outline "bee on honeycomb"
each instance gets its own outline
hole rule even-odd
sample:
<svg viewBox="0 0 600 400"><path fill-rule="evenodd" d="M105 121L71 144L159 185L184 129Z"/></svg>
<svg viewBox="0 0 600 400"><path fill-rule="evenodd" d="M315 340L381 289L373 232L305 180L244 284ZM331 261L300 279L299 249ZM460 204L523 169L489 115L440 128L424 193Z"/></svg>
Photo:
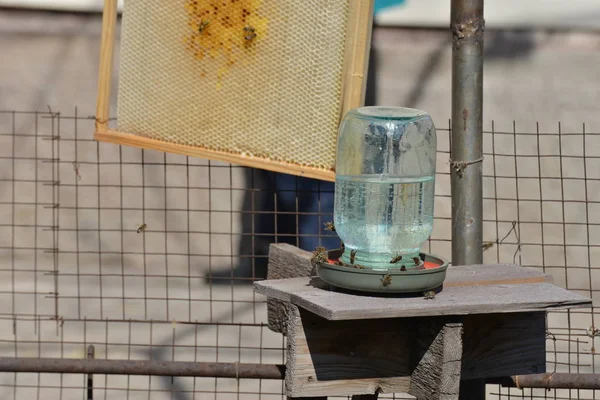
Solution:
<svg viewBox="0 0 600 400"><path fill-rule="evenodd" d="M260 15L260 5L262 0L187 0L184 7L188 17L189 34L183 39L187 49L198 61L203 61L207 56L222 63L217 73L219 80L243 58L247 58L252 52L258 40L264 37L266 33L267 19ZM200 76L204 77L207 73L201 71Z"/></svg>

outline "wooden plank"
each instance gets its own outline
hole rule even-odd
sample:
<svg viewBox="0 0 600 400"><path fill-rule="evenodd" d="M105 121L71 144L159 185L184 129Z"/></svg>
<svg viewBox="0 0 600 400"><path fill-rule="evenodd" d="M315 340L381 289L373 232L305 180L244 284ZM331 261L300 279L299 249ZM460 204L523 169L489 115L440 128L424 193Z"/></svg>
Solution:
<svg viewBox="0 0 600 400"><path fill-rule="evenodd" d="M344 116L349 110L363 105L365 94L371 42L373 12L374 6L374 0L352 0L350 6L348 20L348 31L346 39L343 73L341 112L340 118Z"/></svg>
<svg viewBox="0 0 600 400"><path fill-rule="evenodd" d="M281 244L271 244L269 248L269 258L267 279L282 279L296 277L309 277L315 274L314 269L311 263L312 253L300 249L294 246L285 243ZM267 299L268 326L270 330L287 335L287 322L291 313L290 307L294 307L288 303L289 298L280 300L272 298Z"/></svg>
<svg viewBox="0 0 600 400"><path fill-rule="evenodd" d="M409 341L411 337L411 328L405 324L396 325L392 320L372 323L368 321L353 322L349 321L328 321L293 306L288 324L288 345L285 387L286 395L293 397L372 394L379 393L405 392L409 389L410 375L410 354Z"/></svg>
<svg viewBox="0 0 600 400"><path fill-rule="evenodd" d="M461 362L463 354L462 341L462 323L445 323L439 318L434 318L426 321L421 321L416 339L419 344L417 347L422 353L418 362L411 376L409 393L419 400L458 400L461 372Z"/></svg>
<svg viewBox="0 0 600 400"><path fill-rule="evenodd" d="M499 315L471 315L462 318L464 332L463 339L463 351L467 356L463 357L462 370L462 375L468 379L475 379L545 372L546 364L546 312L534 312L532 313L519 313Z"/></svg>
<svg viewBox="0 0 600 400"><path fill-rule="evenodd" d="M432 300L426 300L422 296L414 297L401 296L393 297L375 297L367 295L359 295L330 291L327 285L318 278L305 277L281 280L256 282L255 287L258 292L272 298L287 299L292 303L329 320L346 320L396 318L419 316L459 315L540 311L591 306L591 300L587 298L548 283L504 284L469 286L454 286L446 287Z"/></svg>
<svg viewBox="0 0 600 400"><path fill-rule="evenodd" d="M343 321L329 321L292 305L288 329L288 346L285 387L286 395L295 397L372 394L379 393L408 392L422 399L457 399L460 379L468 380L544 371L546 359L544 325L545 312L463 316L459 317L436 317Z"/></svg>
<svg viewBox="0 0 600 400"><path fill-rule="evenodd" d="M95 128L96 132L104 132L108 130L108 126L110 103L110 93L113 64L113 57L115 41L115 34L117 14L117 0L105 0L103 14L100 59L98 82L98 87Z"/></svg>
<svg viewBox="0 0 600 400"><path fill-rule="evenodd" d="M186 145L167 142L112 130L103 131L97 129L94 135L94 139L98 141L170 153L221 161L261 169L328 181L335 181L335 171L323 169L276 161L271 161L267 159L232 153L207 149L200 147Z"/></svg>
<svg viewBox="0 0 600 400"><path fill-rule="evenodd" d="M449 287L456 286L458 287L467 286L498 285L505 284L515 284L538 283L552 281L552 276L545 276L543 277L534 277L524 278L504 279L495 280L475 281L468 282L470 281L449 282L444 284L444 287Z"/></svg>
<svg viewBox="0 0 600 400"><path fill-rule="evenodd" d="M302 250L295 246L285 243L278 244L271 244L269 248L269 259L267 279L284 279L288 278L312 276L316 273L311 263L312 252Z"/></svg>
<svg viewBox="0 0 600 400"><path fill-rule="evenodd" d="M540 283L544 282L553 283L552 276L539 271L535 269L512 264L489 264L487 265L450 266L444 283L444 288L454 286L473 286L488 285L511 284Z"/></svg>

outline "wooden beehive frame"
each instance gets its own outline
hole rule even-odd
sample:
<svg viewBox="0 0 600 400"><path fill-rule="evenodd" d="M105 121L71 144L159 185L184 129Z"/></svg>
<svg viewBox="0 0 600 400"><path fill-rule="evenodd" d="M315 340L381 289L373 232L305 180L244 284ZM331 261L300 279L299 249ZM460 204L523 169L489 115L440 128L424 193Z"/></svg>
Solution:
<svg viewBox="0 0 600 400"><path fill-rule="evenodd" d="M94 138L99 141L203 158L296 175L331 181L335 180L335 172L318 168L302 166L296 164L276 162L257 157L252 157L156 140L109 129L110 94L117 13L117 0L105 0L104 4L96 115ZM344 60L341 111L340 119L348 111L363 104L364 98L371 38L371 30L374 0L351 0L348 21L348 32Z"/></svg>

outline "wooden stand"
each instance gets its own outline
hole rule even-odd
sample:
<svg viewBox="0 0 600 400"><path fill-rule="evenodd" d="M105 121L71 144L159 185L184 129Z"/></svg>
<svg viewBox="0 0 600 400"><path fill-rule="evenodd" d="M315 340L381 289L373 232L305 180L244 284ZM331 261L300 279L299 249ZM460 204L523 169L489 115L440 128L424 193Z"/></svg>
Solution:
<svg viewBox="0 0 600 400"><path fill-rule="evenodd" d="M288 336L287 370L285 381L286 395L290 397L307 397L376 395L380 393L406 392L420 399L452 399L465 398L481 398L485 379L522 374L545 372L546 357L545 340L546 310L591 306L590 300L553 285L547 275L515 265L486 265L449 268L444 288L433 300L422 297L392 297L349 294L330 290L329 286L313 275L310 259L312 254L285 244L271 245L268 280L255 283L256 290L268 297L269 327Z"/></svg>

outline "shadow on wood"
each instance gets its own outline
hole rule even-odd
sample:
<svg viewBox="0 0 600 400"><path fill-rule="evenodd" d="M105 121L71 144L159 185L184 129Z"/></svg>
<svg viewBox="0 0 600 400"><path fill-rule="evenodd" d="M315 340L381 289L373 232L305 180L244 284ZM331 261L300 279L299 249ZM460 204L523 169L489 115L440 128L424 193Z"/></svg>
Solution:
<svg viewBox="0 0 600 400"><path fill-rule="evenodd" d="M463 351L462 343L463 327L461 323L444 323L438 319L421 321L417 335L415 348L418 353L417 362L411 377L409 393L418 399L447 400L458 398L461 375L461 363Z"/></svg>
<svg viewBox="0 0 600 400"><path fill-rule="evenodd" d="M407 392L425 399L447 399L457 397L460 379L473 379L545 371L545 313L513 313L451 317L402 318L346 321L330 321L290 304L290 317L288 324L288 351L286 379L286 394L295 397Z"/></svg>

